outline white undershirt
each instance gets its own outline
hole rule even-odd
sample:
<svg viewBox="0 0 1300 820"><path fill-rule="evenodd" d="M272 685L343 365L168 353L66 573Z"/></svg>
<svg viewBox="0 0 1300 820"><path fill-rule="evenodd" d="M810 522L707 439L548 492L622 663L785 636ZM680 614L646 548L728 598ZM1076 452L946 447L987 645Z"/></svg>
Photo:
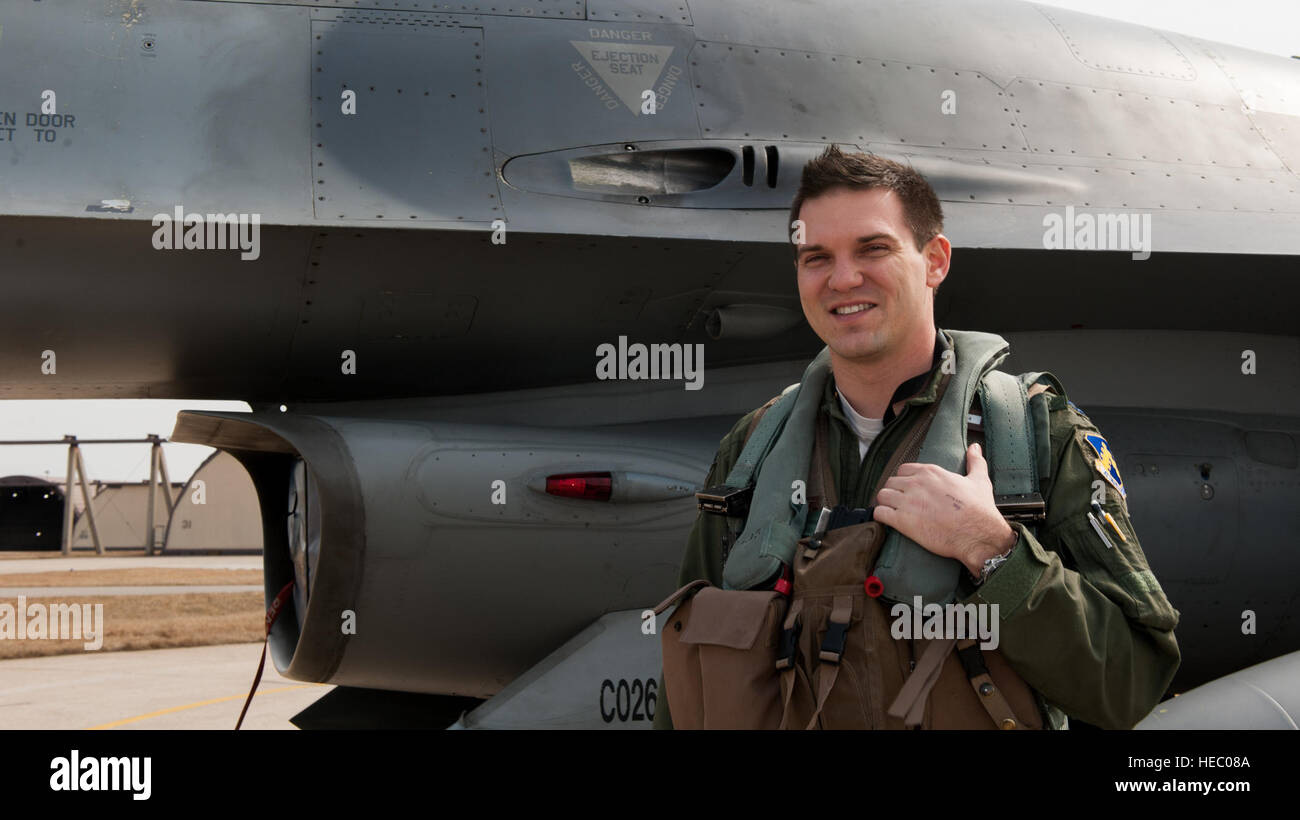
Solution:
<svg viewBox="0 0 1300 820"><path fill-rule="evenodd" d="M874 419L865 417L857 413L841 394L837 393L842 409L854 430L859 440L860 460L865 457L871 443L883 428L883 419Z"/></svg>

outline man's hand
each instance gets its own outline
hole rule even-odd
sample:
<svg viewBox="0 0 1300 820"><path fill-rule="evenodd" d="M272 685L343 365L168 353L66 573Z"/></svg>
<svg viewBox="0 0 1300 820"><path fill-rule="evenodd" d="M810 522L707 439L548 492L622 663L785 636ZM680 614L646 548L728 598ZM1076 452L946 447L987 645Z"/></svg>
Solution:
<svg viewBox="0 0 1300 820"><path fill-rule="evenodd" d="M967 449L968 475L962 476L931 464L905 463L885 483L876 496L875 520L894 528L932 553L961 561L975 577L979 578L985 560L1005 553L1015 545L1018 535L997 511L987 464L977 443Z"/></svg>

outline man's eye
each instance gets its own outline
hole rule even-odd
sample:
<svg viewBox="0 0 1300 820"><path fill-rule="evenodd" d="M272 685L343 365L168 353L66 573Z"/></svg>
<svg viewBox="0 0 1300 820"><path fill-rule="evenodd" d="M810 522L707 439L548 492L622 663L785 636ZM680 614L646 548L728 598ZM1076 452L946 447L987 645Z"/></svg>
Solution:
<svg viewBox="0 0 1300 820"><path fill-rule="evenodd" d="M821 261L825 259L825 255L812 255L805 257L805 264L809 264Z"/></svg>
<svg viewBox="0 0 1300 820"><path fill-rule="evenodd" d="M876 245L864 246L863 251L870 253L874 253L882 251L889 251L889 246L877 244Z"/></svg>

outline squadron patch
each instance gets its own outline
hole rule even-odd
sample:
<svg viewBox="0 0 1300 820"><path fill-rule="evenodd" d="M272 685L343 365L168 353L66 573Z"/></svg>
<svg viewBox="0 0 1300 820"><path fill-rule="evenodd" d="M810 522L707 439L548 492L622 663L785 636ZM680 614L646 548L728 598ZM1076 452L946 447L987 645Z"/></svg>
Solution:
<svg viewBox="0 0 1300 820"><path fill-rule="evenodd" d="M1084 433L1082 437L1087 444L1092 448L1097 457L1093 462L1094 467L1100 475L1112 485L1120 493L1121 497L1126 499L1126 492L1118 468L1118 464L1105 439L1099 433Z"/></svg>

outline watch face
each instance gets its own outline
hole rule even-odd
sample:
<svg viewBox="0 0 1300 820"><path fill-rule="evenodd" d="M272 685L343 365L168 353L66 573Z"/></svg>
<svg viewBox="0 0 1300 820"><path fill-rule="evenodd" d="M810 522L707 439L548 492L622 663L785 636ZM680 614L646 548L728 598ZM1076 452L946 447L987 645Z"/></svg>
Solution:
<svg viewBox="0 0 1300 820"><path fill-rule="evenodd" d="M981 583L989 577L993 571L1008 559L1010 551L1008 553L991 558L986 560L983 567L980 579Z"/></svg>

